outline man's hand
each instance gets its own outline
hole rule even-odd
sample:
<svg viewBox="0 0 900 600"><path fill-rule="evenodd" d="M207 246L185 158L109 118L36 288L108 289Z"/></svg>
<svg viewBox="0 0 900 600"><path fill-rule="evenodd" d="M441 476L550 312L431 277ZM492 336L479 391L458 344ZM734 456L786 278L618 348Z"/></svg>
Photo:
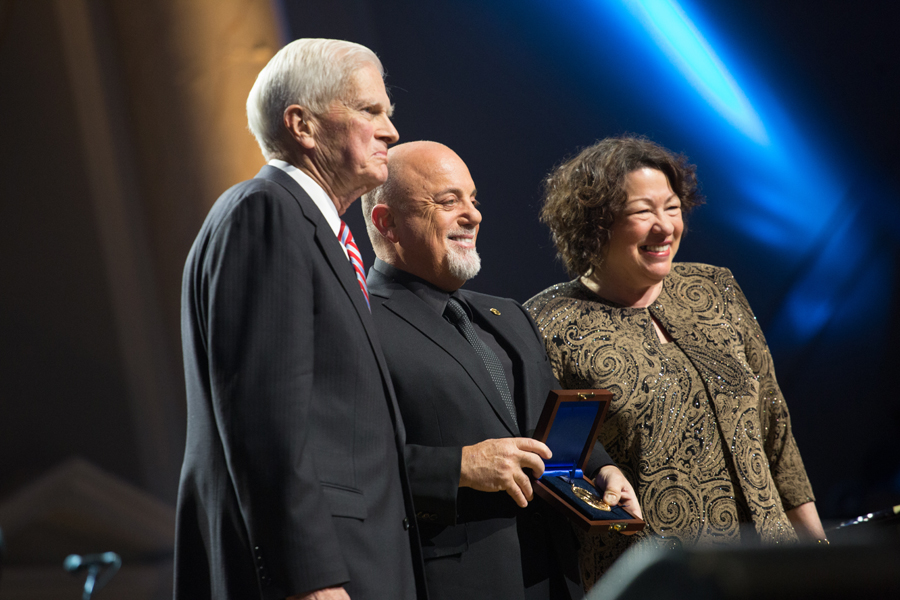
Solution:
<svg viewBox="0 0 900 600"><path fill-rule="evenodd" d="M599 490L604 490L603 500L611 506L619 506L638 518L642 519L642 513L633 488L619 469L613 465L608 465L601 468L595 479L595 487Z"/></svg>
<svg viewBox="0 0 900 600"><path fill-rule="evenodd" d="M462 447L460 486L488 492L506 491L520 507L527 507L528 502L534 497L530 479L523 469L530 468L535 478L539 478L544 472L543 460L549 459L552 455L550 449L543 443L530 438L507 438L503 439L490 439L471 446Z"/></svg>
<svg viewBox="0 0 900 600"><path fill-rule="evenodd" d="M333 587L317 590L305 595L300 595L288 597L286 600L350 600L349 596L343 587Z"/></svg>

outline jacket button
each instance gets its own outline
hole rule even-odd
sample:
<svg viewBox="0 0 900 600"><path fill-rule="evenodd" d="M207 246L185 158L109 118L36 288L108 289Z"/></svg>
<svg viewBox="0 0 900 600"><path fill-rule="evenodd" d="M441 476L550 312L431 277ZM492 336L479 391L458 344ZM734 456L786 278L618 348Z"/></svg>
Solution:
<svg viewBox="0 0 900 600"><path fill-rule="evenodd" d="M403 528L406 532L407 531L410 529L410 522L408 518L404 518L403 521Z"/></svg>

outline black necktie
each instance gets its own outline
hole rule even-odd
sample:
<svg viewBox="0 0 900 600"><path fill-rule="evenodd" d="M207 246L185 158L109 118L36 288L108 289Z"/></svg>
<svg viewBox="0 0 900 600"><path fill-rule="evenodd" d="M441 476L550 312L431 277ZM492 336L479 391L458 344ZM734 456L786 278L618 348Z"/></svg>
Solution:
<svg viewBox="0 0 900 600"><path fill-rule="evenodd" d="M513 421L518 429L516 411L502 366L498 357L478 336L465 310L458 300L451 296L448 302L444 314L458 329L474 349L482 360L495 385L512 417Z"/></svg>

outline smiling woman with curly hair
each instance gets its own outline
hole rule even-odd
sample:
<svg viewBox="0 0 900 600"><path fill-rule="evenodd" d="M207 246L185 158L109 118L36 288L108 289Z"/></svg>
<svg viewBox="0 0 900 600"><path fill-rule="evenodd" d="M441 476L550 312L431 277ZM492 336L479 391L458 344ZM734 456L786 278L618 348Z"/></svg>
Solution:
<svg viewBox="0 0 900 600"><path fill-rule="evenodd" d="M625 178L631 172L644 167L662 172L681 201L681 211L684 216L702 202L695 175L696 167L688 163L686 157L673 154L645 138L607 138L585 149L574 158L564 163L546 178L544 202L540 219L550 227L559 255L571 275L579 275L589 272L603 256L602 249L609 241L610 231L617 217L622 211L628 199L624 187Z"/></svg>
<svg viewBox="0 0 900 600"><path fill-rule="evenodd" d="M771 355L747 300L728 269L697 263L673 263L684 232L684 216L700 203L694 165L645 138L625 137L602 140L564 163L547 177L541 218L550 228L559 254L575 280L550 287L525 303L542 334L556 376L566 389L607 388L614 396L599 439L633 485L647 528L631 538L610 532L582 536L581 563L586 586L590 587L626 548L727 545L750 539L771 543L824 538L809 481L791 430L790 416L774 374Z"/></svg>

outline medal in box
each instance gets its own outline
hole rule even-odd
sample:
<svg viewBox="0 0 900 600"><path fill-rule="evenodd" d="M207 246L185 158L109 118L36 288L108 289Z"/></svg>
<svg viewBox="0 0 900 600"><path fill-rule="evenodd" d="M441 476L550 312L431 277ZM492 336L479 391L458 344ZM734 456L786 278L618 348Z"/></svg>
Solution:
<svg viewBox="0 0 900 600"><path fill-rule="evenodd" d="M602 528L631 534L644 528L644 523L620 507L609 507L602 499L602 490L598 491L584 476L583 470L595 445L599 429L605 418L611 399L611 393L601 389L588 390L553 390L549 394L533 437L545 443L552 451L552 458L545 462L545 474L534 482L535 493L556 509L561 511L583 531L594 532Z"/></svg>

